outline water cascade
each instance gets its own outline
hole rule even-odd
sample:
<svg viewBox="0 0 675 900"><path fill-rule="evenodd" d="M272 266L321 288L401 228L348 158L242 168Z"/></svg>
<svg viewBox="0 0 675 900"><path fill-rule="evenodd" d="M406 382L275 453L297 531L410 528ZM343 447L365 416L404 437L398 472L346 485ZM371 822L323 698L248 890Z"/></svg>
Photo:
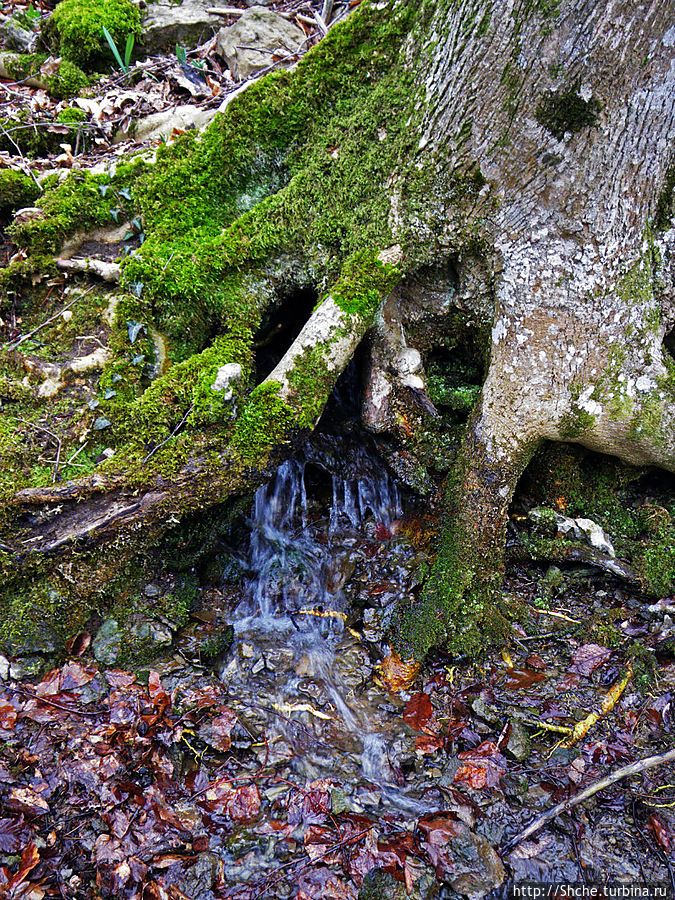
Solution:
<svg viewBox="0 0 675 900"><path fill-rule="evenodd" d="M274 478L255 493L246 563L249 575L235 618L236 644L221 673L239 707L258 711L265 723L268 758L288 760L289 768L307 778L329 777L336 772L336 759L341 772L379 787L380 797L399 808L419 805L413 799L404 797L395 787L395 733L385 733L377 726L384 718L372 693L379 689L358 683L359 659L369 675L373 667L366 648L346 626L350 577L359 564L366 573L373 572L373 564L363 557L363 549L388 542L402 513L399 489L378 459L359 446L352 455L349 471L339 474L319 467L312 447L280 466ZM397 568L386 551L388 584L397 594L403 589L404 567ZM379 705L388 703L385 692L379 691ZM323 502L314 495L323 493Z"/></svg>

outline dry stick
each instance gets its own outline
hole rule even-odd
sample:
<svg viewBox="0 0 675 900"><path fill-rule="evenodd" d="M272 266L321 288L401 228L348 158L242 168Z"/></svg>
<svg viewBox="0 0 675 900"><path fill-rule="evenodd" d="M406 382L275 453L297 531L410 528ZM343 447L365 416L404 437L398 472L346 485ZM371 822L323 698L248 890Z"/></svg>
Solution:
<svg viewBox="0 0 675 900"><path fill-rule="evenodd" d="M194 408L194 404L189 407L189 408L181 420L168 437L150 451L144 458L140 464L143 465L163 446L176 435L187 419Z"/></svg>
<svg viewBox="0 0 675 900"><path fill-rule="evenodd" d="M594 783L580 793L560 803L539 817L525 829L501 848L502 852L508 852L535 833L550 821L565 812L569 811L602 790L623 779L657 767L675 761L675 748L663 754L653 756L620 768L608 776Z"/></svg>
<svg viewBox="0 0 675 900"><path fill-rule="evenodd" d="M332 16L334 0L324 0L323 6L322 8L321 17L326 26L328 25Z"/></svg>
<svg viewBox="0 0 675 900"><path fill-rule="evenodd" d="M46 434L57 442L57 452L52 475L52 484L55 483L60 461L62 445L62 441L58 436L48 429L42 426L30 422L17 416L17 421Z"/></svg>

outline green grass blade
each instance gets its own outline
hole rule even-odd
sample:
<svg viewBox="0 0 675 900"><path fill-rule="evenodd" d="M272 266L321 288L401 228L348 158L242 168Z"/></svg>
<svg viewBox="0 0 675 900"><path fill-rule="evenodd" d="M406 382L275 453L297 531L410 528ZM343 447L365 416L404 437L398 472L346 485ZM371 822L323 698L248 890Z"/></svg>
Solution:
<svg viewBox="0 0 675 900"><path fill-rule="evenodd" d="M102 29L104 36L120 68L125 73L127 70L116 45L111 35L104 25Z"/></svg>
<svg viewBox="0 0 675 900"><path fill-rule="evenodd" d="M128 70L130 65L132 55L135 41L135 36L132 31L128 36L126 42L124 62L126 70Z"/></svg>

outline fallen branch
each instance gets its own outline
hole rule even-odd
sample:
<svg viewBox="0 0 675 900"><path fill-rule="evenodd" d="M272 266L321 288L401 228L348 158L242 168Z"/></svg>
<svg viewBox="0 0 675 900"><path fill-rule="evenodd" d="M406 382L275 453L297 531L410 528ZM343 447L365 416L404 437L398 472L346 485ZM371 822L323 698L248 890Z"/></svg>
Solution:
<svg viewBox="0 0 675 900"><path fill-rule="evenodd" d="M623 767L593 784L578 794L558 804L543 814L515 837L500 848L502 853L509 852L519 844L534 834L550 821L562 814L571 810L599 792L626 778L675 761L675 748L663 754L646 758L642 760Z"/></svg>
<svg viewBox="0 0 675 900"><path fill-rule="evenodd" d="M101 260L93 258L77 258L69 259L57 258L55 262L58 268L68 274L81 273L91 273L108 282L115 283L119 282L121 274L121 268L118 263Z"/></svg>

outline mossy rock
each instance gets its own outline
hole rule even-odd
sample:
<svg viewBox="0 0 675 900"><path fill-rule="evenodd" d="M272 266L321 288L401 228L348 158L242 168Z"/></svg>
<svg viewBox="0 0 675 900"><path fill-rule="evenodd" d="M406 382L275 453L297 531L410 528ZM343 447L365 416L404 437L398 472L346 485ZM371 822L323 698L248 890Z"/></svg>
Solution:
<svg viewBox="0 0 675 900"><path fill-rule="evenodd" d="M53 13L46 31L46 37L55 36L59 43L59 54L67 61L75 64L87 71L96 71L107 67L115 60L103 32L103 28L107 29L117 46L123 49L129 34L140 35L140 15L138 9L131 0L62 0Z"/></svg>
<svg viewBox="0 0 675 900"><path fill-rule="evenodd" d="M33 205L40 193L39 188L31 178L24 174L13 170L5 170L0 172L0 218L7 219L11 213L20 208Z"/></svg>
<svg viewBox="0 0 675 900"><path fill-rule="evenodd" d="M64 100L79 95L81 91L89 85L89 79L85 73L76 65L73 62L63 59L57 73L48 77L47 81L50 95L58 100Z"/></svg>

